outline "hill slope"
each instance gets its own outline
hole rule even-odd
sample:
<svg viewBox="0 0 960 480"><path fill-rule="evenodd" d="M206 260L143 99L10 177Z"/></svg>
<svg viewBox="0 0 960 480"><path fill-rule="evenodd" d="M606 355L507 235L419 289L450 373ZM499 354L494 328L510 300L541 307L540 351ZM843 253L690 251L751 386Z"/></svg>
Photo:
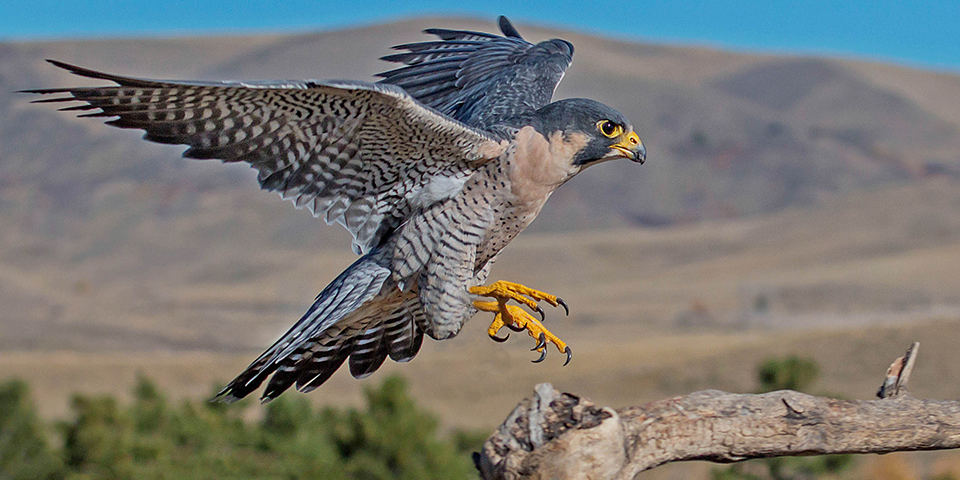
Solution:
<svg viewBox="0 0 960 480"><path fill-rule="evenodd" d="M683 222L773 212L789 206L812 205L823 195L909 181L932 172L960 176L960 118L953 112L960 111L960 77L832 59L743 55L712 50L639 44L520 26L532 41L556 36L571 39L577 48L574 63L557 93L559 97L586 96L614 105L634 121L650 152L650 163L642 168L623 163L590 170L559 192L535 230L560 230ZM252 174L239 167L224 169L176 159L181 148L144 145L133 132L119 132L26 103L27 98L10 92L19 89L82 82L57 71L40 60L51 58L124 74L157 78L355 78L372 80L371 74L389 67L375 58L387 53L390 45L427 38L418 31L436 25L491 30L493 24L447 19L426 19L347 30L290 36L98 41L0 44L0 165L3 192L29 187L41 195L32 202L49 202L50 210L30 212L45 223L98 214L97 191L113 183L130 181L192 206L189 193L214 189L250 188Z"/></svg>
<svg viewBox="0 0 960 480"><path fill-rule="evenodd" d="M960 165L960 77L846 60L766 56L625 42L519 26L530 40L563 37L575 43L578 54L557 96L587 96L616 106L635 122L650 151L648 166L612 162L589 170L557 192L529 233L507 251L495 273L563 294L578 305L572 322L617 324L638 319L648 328L667 328L677 324L741 324L759 297L772 304L767 316L749 320L781 326L802 317L814 324L830 323L840 315L894 312L899 320L926 309L960 304L950 293L960 234L956 194ZM352 259L343 233L255 188L254 172L242 166L178 159L181 148L146 144L134 132L120 131L31 104L14 90L81 82L41 62L48 57L128 75L168 78L367 78L388 65L376 61L391 45L425 38L417 32L428 25L491 30L492 23L452 19L425 19L342 31L280 36L0 44L0 304L0 349L159 350L257 350L288 326L321 287ZM591 283L585 287L568 272L590 272ZM911 277L896 273L907 264Z"/></svg>

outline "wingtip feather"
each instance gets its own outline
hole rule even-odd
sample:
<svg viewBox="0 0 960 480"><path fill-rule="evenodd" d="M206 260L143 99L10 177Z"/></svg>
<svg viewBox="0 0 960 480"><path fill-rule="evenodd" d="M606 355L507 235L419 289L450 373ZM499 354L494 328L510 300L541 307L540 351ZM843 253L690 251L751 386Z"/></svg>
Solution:
<svg viewBox="0 0 960 480"><path fill-rule="evenodd" d="M57 67L77 75L92 78L106 79L110 80L112 76L104 73L78 66L52 59L46 59L47 62Z"/></svg>
<svg viewBox="0 0 960 480"><path fill-rule="evenodd" d="M505 37L511 38L522 39L522 37L506 16L500 15L498 18L498 25L501 31Z"/></svg>
<svg viewBox="0 0 960 480"><path fill-rule="evenodd" d="M122 86L153 86L158 84L157 81L116 75L98 71L52 59L46 59L47 62L57 67L79 76L110 81Z"/></svg>

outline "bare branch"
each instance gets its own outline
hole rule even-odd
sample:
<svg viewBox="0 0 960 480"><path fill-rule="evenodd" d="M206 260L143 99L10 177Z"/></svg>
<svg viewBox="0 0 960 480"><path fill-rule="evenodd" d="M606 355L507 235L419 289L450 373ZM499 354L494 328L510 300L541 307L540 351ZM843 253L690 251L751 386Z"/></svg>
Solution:
<svg viewBox="0 0 960 480"><path fill-rule="evenodd" d="M630 479L639 472L670 462L700 460L728 463L754 458L845 453L877 453L958 448L960 444L960 401L919 400L905 391L919 346L915 342L906 355L894 362L880 392L881 400L855 401L817 397L792 391L781 391L758 395L728 393L710 390L618 410L598 407L575 395L557 392L548 384L537 385L534 398L523 400L485 445L476 460L483 479Z"/></svg>
<svg viewBox="0 0 960 480"><path fill-rule="evenodd" d="M898 357L887 370L885 381L878 391L877 395L880 399L895 397L906 392L906 386L913 368L919 349L919 342L914 342L903 357Z"/></svg>

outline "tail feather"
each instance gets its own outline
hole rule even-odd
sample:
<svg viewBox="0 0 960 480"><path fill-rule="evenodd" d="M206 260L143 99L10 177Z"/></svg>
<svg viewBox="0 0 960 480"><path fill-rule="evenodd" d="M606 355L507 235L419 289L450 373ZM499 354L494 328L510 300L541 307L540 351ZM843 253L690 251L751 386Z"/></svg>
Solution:
<svg viewBox="0 0 960 480"><path fill-rule="evenodd" d="M312 379L318 377L328 378L340 367L352 348L353 338L348 336L339 336L322 343L316 340L311 344L312 352L299 351L283 359L268 383L262 396L262 400L269 400L276 397L296 383L298 391Z"/></svg>
<svg viewBox="0 0 960 480"><path fill-rule="evenodd" d="M242 398L258 388L265 379L272 374L280 376L270 390L273 395L265 398L273 398L294 383L285 381L287 377L293 374L294 380L299 376L298 372L307 363L304 354L323 345L319 342L329 341L332 332L348 330L351 318L350 314L379 294L390 273L388 269L380 265L381 259L374 251L358 260L341 274L318 295L315 302L299 321L219 393L215 399L230 402Z"/></svg>
<svg viewBox="0 0 960 480"><path fill-rule="evenodd" d="M245 397L257 389L264 380L273 370L266 367L266 360L259 358L252 363L247 368L216 395L213 401L221 401L225 403L233 403Z"/></svg>
<svg viewBox="0 0 960 480"><path fill-rule="evenodd" d="M420 350L423 339L423 330L420 326L425 325L426 319L417 297L404 303L404 310L411 320L404 322L398 322L386 327L385 332L389 349L389 355L392 360L401 363L410 361Z"/></svg>
<svg viewBox="0 0 960 480"><path fill-rule="evenodd" d="M279 395L293 385L297 379L299 374L295 369L281 366L276 369L268 381L261 398L261 402L265 403Z"/></svg>
<svg viewBox="0 0 960 480"><path fill-rule="evenodd" d="M269 378L261 399L268 402L293 386L305 393L319 387L349 358L351 374L357 378L366 377L378 369L388 356L398 362L409 361L419 351L423 337L422 323L425 319L416 292L401 292L389 279L389 270L379 265L376 251L371 253L356 262L323 290L307 313L284 335L220 392L215 399L228 402L235 401L250 394Z"/></svg>
<svg viewBox="0 0 960 480"><path fill-rule="evenodd" d="M297 390L303 393L308 393L320 386L335 373L348 357L353 347L353 339L351 338L346 340L345 345L340 345L326 361L322 364L316 363L305 368L297 380Z"/></svg>
<svg viewBox="0 0 960 480"><path fill-rule="evenodd" d="M402 343L396 343L391 346L390 357L394 362L402 363L408 362L414 358L419 351L422 345L424 336L423 333L415 324L411 323L409 327L413 334L408 340Z"/></svg>
<svg viewBox="0 0 960 480"><path fill-rule="evenodd" d="M350 358L350 372L356 378L366 378L380 367L389 355L395 360L404 358L415 342L415 338L423 335L416 325L417 319L417 313L423 311L419 307L419 297L415 294L408 294L388 310L383 310L391 313L385 315L381 313L378 318L373 318L362 337L357 339L355 348ZM414 351L410 358L417 353ZM419 344L415 347L419 351Z"/></svg>
<svg viewBox="0 0 960 480"><path fill-rule="evenodd" d="M351 375L358 379L367 377L379 368L383 363L387 357L388 351L385 347L386 340L385 335L386 330L385 326L392 318L385 321L379 322L369 328L360 336L355 340L354 349L350 356L349 366Z"/></svg>

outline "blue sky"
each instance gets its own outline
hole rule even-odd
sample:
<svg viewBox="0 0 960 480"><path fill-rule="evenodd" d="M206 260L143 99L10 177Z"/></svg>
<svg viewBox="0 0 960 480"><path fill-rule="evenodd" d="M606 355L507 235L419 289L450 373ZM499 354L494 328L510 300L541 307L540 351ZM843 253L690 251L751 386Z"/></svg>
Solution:
<svg viewBox="0 0 960 480"><path fill-rule="evenodd" d="M25 40L80 37L157 36L300 31L346 27L427 14L469 15L493 20L501 13L520 23L534 23L635 40L705 45L742 50L864 57L960 73L960 0L897 1L879 0L820 1L750 0L700 1L665 0L576 2L564 0L543 1L539 0L487 1L433 2L420 1L390 2L377 0L332 2L326 1L245 2L221 0L165 1L51 0L0 0L0 40ZM460 2L462 7L448 6Z"/></svg>

